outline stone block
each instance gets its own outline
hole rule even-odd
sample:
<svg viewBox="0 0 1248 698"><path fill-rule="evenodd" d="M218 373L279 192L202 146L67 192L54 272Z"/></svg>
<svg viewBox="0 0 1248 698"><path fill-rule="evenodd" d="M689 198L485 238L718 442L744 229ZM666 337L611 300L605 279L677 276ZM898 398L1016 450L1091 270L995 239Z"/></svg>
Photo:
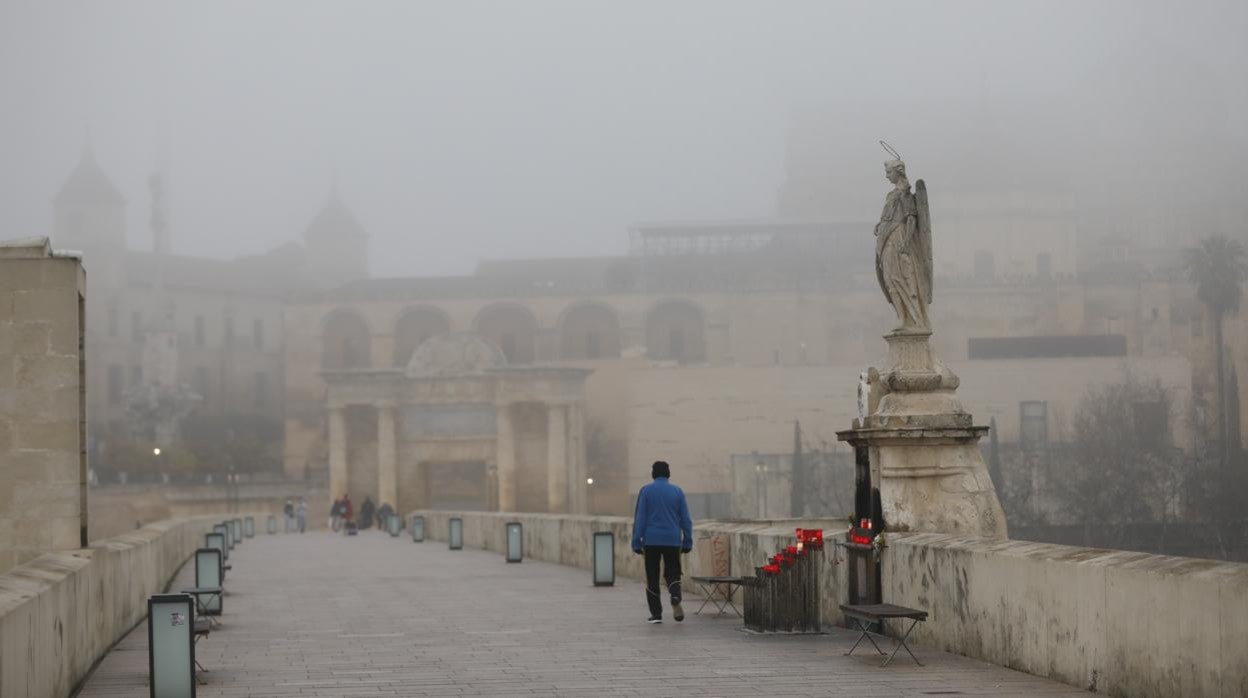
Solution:
<svg viewBox="0 0 1248 698"><path fill-rule="evenodd" d="M19 356L16 360L15 384L18 389L76 387L78 379L78 358L74 356Z"/></svg>
<svg viewBox="0 0 1248 698"><path fill-rule="evenodd" d="M51 353L59 355L70 355L77 356L79 352L80 336L78 322L52 325L49 332L49 349Z"/></svg>
<svg viewBox="0 0 1248 698"><path fill-rule="evenodd" d="M13 353L25 356L42 356L49 353L51 328L50 324L46 322L25 322L12 325L15 331Z"/></svg>
<svg viewBox="0 0 1248 698"><path fill-rule="evenodd" d="M14 296L14 320L19 323L24 322L77 323L77 297L70 299L68 292L40 291L17 291Z"/></svg>
<svg viewBox="0 0 1248 698"><path fill-rule="evenodd" d="M13 430L11 424L7 418L0 417L0 453L7 454L12 449L13 441ZM3 505L3 499L0 499L0 505Z"/></svg>
<svg viewBox="0 0 1248 698"><path fill-rule="evenodd" d="M23 449L76 452L78 448L79 427L75 420L57 420L55 421L18 421L15 425L15 444L17 448Z"/></svg>
<svg viewBox="0 0 1248 698"><path fill-rule="evenodd" d="M53 518L48 522L49 532L49 548L56 550L72 550L80 548L81 539L80 530L81 522L77 515L63 516Z"/></svg>
<svg viewBox="0 0 1248 698"><path fill-rule="evenodd" d="M44 269L47 265L43 262L26 260L2 260L0 264L0 290L21 290L40 289L44 282Z"/></svg>

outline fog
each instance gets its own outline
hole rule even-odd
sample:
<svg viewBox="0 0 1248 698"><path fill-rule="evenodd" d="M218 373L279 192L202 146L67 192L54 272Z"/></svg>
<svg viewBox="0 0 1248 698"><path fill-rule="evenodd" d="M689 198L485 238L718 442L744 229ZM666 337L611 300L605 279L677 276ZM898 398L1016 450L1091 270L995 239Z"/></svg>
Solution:
<svg viewBox="0 0 1248 698"><path fill-rule="evenodd" d="M1245 213L1237 172L1248 150L1243 124L1248 116L1248 10L1243 3L1100 3L558 2L357 3L300 0L287 2L7 2L0 6L0 226L9 237L50 232L52 198L87 142L128 199L130 245L148 247L146 175L158 168L167 174L175 252L220 257L259 252L300 236L336 178L344 198L371 234L371 271L383 276L467 273L480 258L616 254L625 250L627 226L642 221L759 219L775 216L788 161L825 172L827 200L815 214L850 218L875 216L884 190L877 139L888 139L932 186L971 194L1001 188L1053 192L1097 208L1163 207L1174 222L1207 233L1232 225ZM817 144L789 141L793 124L820 132Z"/></svg>

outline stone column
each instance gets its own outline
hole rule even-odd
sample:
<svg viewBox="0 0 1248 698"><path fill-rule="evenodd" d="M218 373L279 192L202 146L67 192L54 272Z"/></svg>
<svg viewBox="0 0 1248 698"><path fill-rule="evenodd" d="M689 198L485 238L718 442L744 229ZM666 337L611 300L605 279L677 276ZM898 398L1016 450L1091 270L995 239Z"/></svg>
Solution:
<svg viewBox="0 0 1248 698"><path fill-rule="evenodd" d="M566 406L561 404L553 404L548 406L547 463L547 511L551 513L568 513L568 451L567 446L568 438Z"/></svg>
<svg viewBox="0 0 1248 698"><path fill-rule="evenodd" d="M330 479L329 492L331 500L340 498L347 493L348 482L347 467L347 436L345 412L345 407L330 407L329 416L329 461Z"/></svg>
<svg viewBox="0 0 1248 698"><path fill-rule="evenodd" d="M586 482L588 474L584 450L583 429L583 408L578 404L571 404L568 409L568 453L570 488L569 513L588 514L588 503L589 487Z"/></svg>
<svg viewBox="0 0 1248 698"><path fill-rule="evenodd" d="M514 511L516 506L516 472L514 427L511 419L511 404L501 404L496 406L496 456L498 484L498 511Z"/></svg>
<svg viewBox="0 0 1248 698"><path fill-rule="evenodd" d="M382 403L378 408L378 507L383 503L388 503L397 510L399 504L397 500L397 449L396 406L392 403Z"/></svg>

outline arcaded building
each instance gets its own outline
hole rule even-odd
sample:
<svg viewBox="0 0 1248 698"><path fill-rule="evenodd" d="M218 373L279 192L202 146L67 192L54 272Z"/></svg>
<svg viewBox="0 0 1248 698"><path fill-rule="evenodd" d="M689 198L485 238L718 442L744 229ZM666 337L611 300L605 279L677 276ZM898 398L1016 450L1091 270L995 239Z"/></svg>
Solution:
<svg viewBox="0 0 1248 698"><path fill-rule="evenodd" d="M368 279L304 297L286 310L287 370L286 470L289 477L326 477L358 499L395 496L401 506L510 508L497 474L500 463L523 462L515 487L537 493L563 487L560 497L525 496L514 500L517 509L572 512L577 501L592 511L628 513L635 490L648 479L650 461L668 459L698 516L756 516L756 503L742 503L742 489L756 490L752 498L787 500L787 474L763 467L793 450L795 423L800 422L804 449L834 452L836 430L846 428L854 415L858 374L886 357L882 338L894 319L872 276L871 223L773 222L640 227L632 232L630 255L587 259L508 260L482 263L472 277ZM959 396L982 423L995 419L1001 440L1016 441L1023 432L1056 441L1069 437L1076 405L1089 386L1136 376L1157 377L1183 406L1191 403L1193 332L1201 312L1188 286L1168 279L1033 276L1009 280L937 279L933 345L963 380ZM582 394L559 397L578 403L579 421L556 416L535 397L509 403L505 428L495 400L494 421L461 436L477 450L472 457L447 457L449 439L422 434L415 424L453 418L467 403L482 404L480 377L442 381L440 408L416 407L407 399L342 401L348 385L382 384L414 396L413 359L432 339L475 336L502 360L492 371L584 370ZM454 489L455 473L484 473L476 490ZM559 467L553 459L579 441L585 450ZM1181 432L1184 415L1175 414L1167 426ZM779 503L767 513L785 513Z"/></svg>

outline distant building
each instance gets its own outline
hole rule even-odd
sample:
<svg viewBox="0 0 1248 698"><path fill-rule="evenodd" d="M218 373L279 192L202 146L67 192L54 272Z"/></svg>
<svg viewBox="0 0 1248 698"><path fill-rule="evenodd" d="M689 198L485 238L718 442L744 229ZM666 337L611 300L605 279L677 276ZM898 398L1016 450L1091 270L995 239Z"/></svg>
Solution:
<svg viewBox="0 0 1248 698"><path fill-rule="evenodd" d="M53 246L82 251L84 266L91 272L92 290L87 306L88 405L89 443L94 462L106 462L110 442L127 432L128 398L135 387L159 380L151 374L160 365L174 367L175 379L201 398L194 415L256 417L273 421L278 435L284 412L284 364L286 355L283 315L288 298L301 291L358 280L367 275L367 234L335 190L309 226L302 242L290 242L262 255L223 260L169 254L167 236L150 252L131 249L126 242L126 199L105 173L88 147L54 199ZM156 332L176 344L157 365L152 363L149 336Z"/></svg>

